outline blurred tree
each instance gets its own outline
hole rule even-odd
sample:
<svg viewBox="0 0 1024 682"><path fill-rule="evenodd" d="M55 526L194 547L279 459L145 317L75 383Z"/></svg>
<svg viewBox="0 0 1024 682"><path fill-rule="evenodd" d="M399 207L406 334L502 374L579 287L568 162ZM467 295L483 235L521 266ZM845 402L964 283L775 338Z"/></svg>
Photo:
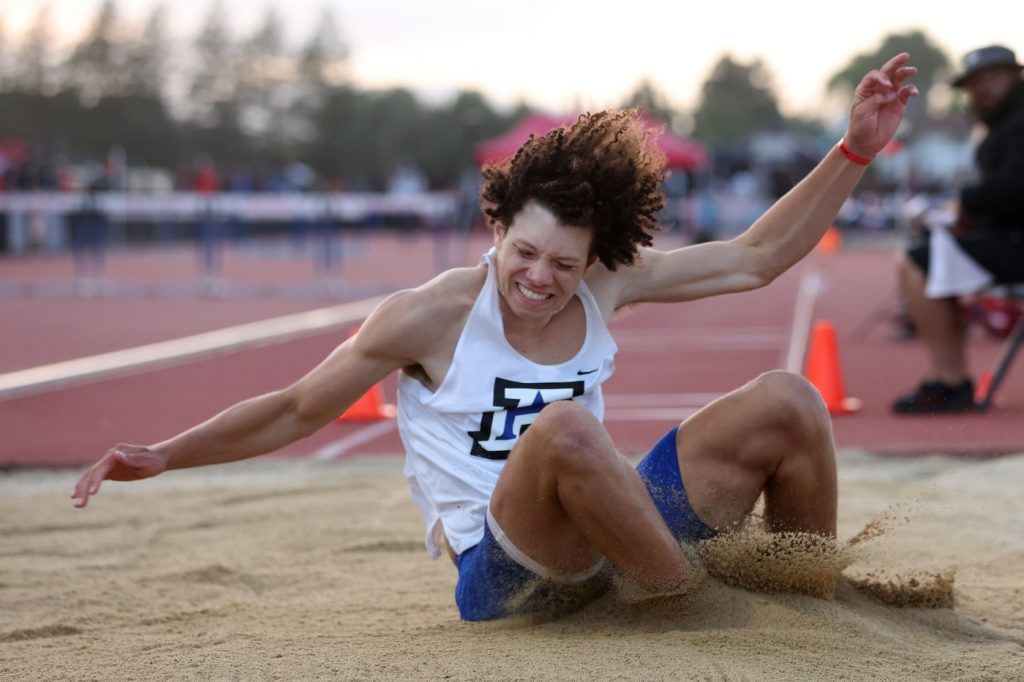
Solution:
<svg viewBox="0 0 1024 682"><path fill-rule="evenodd" d="M453 101L447 105L423 111L412 146L404 152L426 176L430 185L434 187L450 186L453 179L457 178L462 167L471 162L471 144L469 140L469 134L474 124L466 127L460 123Z"/></svg>
<svg viewBox="0 0 1024 682"><path fill-rule="evenodd" d="M345 131L351 128L354 122L363 115L361 111L362 103L358 92L353 88L344 85L327 89L324 94L324 100L321 106L310 110L310 138L305 148L305 157L309 163L323 174L336 178L344 178L349 184L356 184L353 161L349 159L350 145Z"/></svg>
<svg viewBox="0 0 1024 682"><path fill-rule="evenodd" d="M415 161L414 147L424 112L419 102L412 92L404 88L397 88L379 92L366 93L365 117L356 120L355 130L344 129L344 134L353 136L352 142L354 158L349 159L363 165L363 174L372 185L378 187L385 186L393 171L401 164Z"/></svg>
<svg viewBox="0 0 1024 682"><path fill-rule="evenodd" d="M284 105L281 95L282 85L291 78L291 66L284 53L284 32L279 15L273 7L268 7L262 23L251 37L242 42L239 53L236 98L238 102L242 129L248 134L263 137L274 137L280 134Z"/></svg>
<svg viewBox="0 0 1024 682"><path fill-rule="evenodd" d="M927 116L927 101L933 87L950 74L951 62L945 51L930 39L922 30L912 30L904 33L886 35L874 50L856 55L829 79L827 87L830 92L838 92L846 96L852 96L852 92L865 73L878 68L893 56L901 52L907 52L912 56L911 63L919 69L912 81L920 91L920 96L912 99L907 109L906 119L912 126L921 123Z"/></svg>
<svg viewBox="0 0 1024 682"><path fill-rule="evenodd" d="M75 163L105 158L111 148L121 147L132 165L186 166L203 153L211 155L224 179L236 168L248 170L250 176L268 176L293 159L306 162L328 177L345 179L352 188L383 189L396 168L407 164L424 171L432 187L454 187L473 161L473 150L480 141L501 133L530 109L524 102L508 113L498 111L477 91L460 92L441 105L425 106L409 90L364 91L348 84L349 50L329 9L300 52L290 55L284 45L284 26L279 14L269 10L257 30L236 48L230 37L223 2L214 3L194 43L194 53L180 63L196 64L184 77L183 103L178 121L170 115L162 86L171 80L166 5L154 7L143 29L118 34L115 1L106 0L99 5L94 24L66 62L69 88L59 89L51 63L50 13L42 10L15 55L8 50L9 71L17 75L0 94L0 132L24 138L43 160L62 153ZM261 125L254 125L251 111L271 112ZM105 80L104 68L114 73L116 81ZM80 96L87 91L89 107Z"/></svg>
<svg viewBox="0 0 1024 682"><path fill-rule="evenodd" d="M623 107L636 107L646 112L659 121L668 124L676 118L677 113L672 107L666 95L656 87L650 79L644 77L623 103Z"/></svg>
<svg viewBox="0 0 1024 682"><path fill-rule="evenodd" d="M161 3L154 7L148 18L141 36L131 41L126 50L125 73L125 89L128 94L162 99L164 94L163 90L167 77L168 40L167 35L167 14L165 5Z"/></svg>
<svg viewBox="0 0 1024 682"><path fill-rule="evenodd" d="M69 149L78 157L104 158L112 147L120 147L126 153L128 162L133 165L151 165L172 167L182 158L187 148L181 125L172 119L162 101L152 96L127 94L104 97L94 106L85 108L76 115L77 125L80 129Z"/></svg>
<svg viewBox="0 0 1024 682"><path fill-rule="evenodd" d="M289 123L289 137L307 144L317 136L317 120L330 95L331 88L345 86L348 81L347 68L350 52L343 38L331 8L324 8L312 34L298 55L297 76L292 83L293 93Z"/></svg>
<svg viewBox="0 0 1024 682"><path fill-rule="evenodd" d="M306 81L319 87L342 85L348 81L347 67L350 55L350 50L342 35L334 15L330 8L324 8L316 27L308 42L301 51L299 61L299 75Z"/></svg>
<svg viewBox="0 0 1024 682"><path fill-rule="evenodd" d="M504 115L494 110L485 97L477 91L470 90L459 92L449 107L450 115L458 126L465 131L465 137L472 147L484 140L497 135L503 132L529 110L518 109L510 115ZM472 149L468 149L464 160L472 161Z"/></svg>
<svg viewBox="0 0 1024 682"><path fill-rule="evenodd" d="M92 27L64 64L66 86L77 90L84 103L92 105L99 101L102 97L121 93L123 89L123 69L124 55L117 34L117 9L114 0L104 0L100 7Z"/></svg>
<svg viewBox="0 0 1024 682"><path fill-rule="evenodd" d="M402 89L377 92L358 90L349 86L329 88L325 105L316 113L315 124L316 135L305 148L304 158L324 175L344 179L353 189L382 189L393 171L400 165L412 165L423 171L432 187L454 187L465 170L474 164L473 149L481 141L505 131L528 110L524 105L507 115L496 111L480 93L473 91L459 92L448 104L425 108L409 91Z"/></svg>
<svg viewBox="0 0 1024 682"><path fill-rule="evenodd" d="M197 61L188 92L191 111L187 115L189 126L188 138L191 142L188 151L193 154L202 153L209 154L221 167L236 164L246 164L251 161L252 145L240 126L241 105L238 96L238 54L228 30L227 19L222 0L216 0L211 6L205 21L194 43Z"/></svg>
<svg viewBox="0 0 1024 682"><path fill-rule="evenodd" d="M44 5L37 15L14 57L11 69L11 78L14 88L29 93L38 93L53 94L57 87L52 68L52 44L53 38L51 13L49 7Z"/></svg>
<svg viewBox="0 0 1024 682"><path fill-rule="evenodd" d="M694 114L694 136L714 144L733 141L760 130L779 128L783 123L783 118L779 110L770 74L761 60L757 58L747 65L736 61L726 53L716 64L702 88L701 100Z"/></svg>
<svg viewBox="0 0 1024 682"><path fill-rule="evenodd" d="M0 93L5 92L7 88L8 73L7 72L7 48L6 37L2 17L0 17Z"/></svg>
<svg viewBox="0 0 1024 682"><path fill-rule="evenodd" d="M474 151L477 144L504 131L519 119L503 115L493 109L484 96L476 91L461 91L449 103L426 112L422 126L412 151L415 159L434 187L453 187L467 168L471 168L475 165Z"/></svg>
<svg viewBox="0 0 1024 682"><path fill-rule="evenodd" d="M199 126L190 121L187 138L191 143L187 149L194 154L204 153L209 155L221 166L225 167L238 164L247 165L253 162L254 157L259 157L258 151L254 149L253 140L243 132L238 124L239 110L237 103L233 98L214 103L210 116L205 124Z"/></svg>
<svg viewBox="0 0 1024 682"><path fill-rule="evenodd" d="M794 132L804 134L811 137L821 137L825 135L826 131L824 124L820 119L809 116L797 116L786 117L786 128Z"/></svg>
<svg viewBox="0 0 1024 682"><path fill-rule="evenodd" d="M190 118L199 125L207 127L238 125L236 120L223 121L222 116L236 116L238 108L230 104L235 98L237 86L234 51L228 31L225 13L222 1L218 0L212 5L195 43L198 63L191 79L189 98L193 110Z"/></svg>

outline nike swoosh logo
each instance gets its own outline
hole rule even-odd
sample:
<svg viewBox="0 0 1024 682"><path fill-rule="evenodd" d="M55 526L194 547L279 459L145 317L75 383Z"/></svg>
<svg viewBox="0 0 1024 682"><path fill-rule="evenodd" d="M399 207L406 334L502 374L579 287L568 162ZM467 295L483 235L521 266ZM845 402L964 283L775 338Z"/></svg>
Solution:
<svg viewBox="0 0 1024 682"><path fill-rule="evenodd" d="M598 368L595 369L587 371L585 371L578 370L576 375L586 375L591 374L598 371L600 369Z"/></svg>

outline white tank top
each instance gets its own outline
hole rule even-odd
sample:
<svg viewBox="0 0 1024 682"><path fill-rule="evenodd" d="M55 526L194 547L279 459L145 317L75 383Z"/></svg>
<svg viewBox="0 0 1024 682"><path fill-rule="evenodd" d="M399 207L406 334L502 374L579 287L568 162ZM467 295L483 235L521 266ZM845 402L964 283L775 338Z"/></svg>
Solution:
<svg viewBox="0 0 1024 682"><path fill-rule="evenodd" d="M450 368L436 392L404 373L400 374L398 390L398 427L406 451L405 472L413 499L423 512L427 526L426 545L433 559L439 557L442 526L450 546L458 554L478 543L483 537L486 508L509 453L516 441L546 404L560 400L574 399L602 421L604 412L601 384L612 375L617 347L605 324L593 295L582 280L576 292L586 315L586 337L576 356L554 366L535 363L517 352L505 339L494 265L494 248L483 257L488 266L486 280L461 332Z"/></svg>

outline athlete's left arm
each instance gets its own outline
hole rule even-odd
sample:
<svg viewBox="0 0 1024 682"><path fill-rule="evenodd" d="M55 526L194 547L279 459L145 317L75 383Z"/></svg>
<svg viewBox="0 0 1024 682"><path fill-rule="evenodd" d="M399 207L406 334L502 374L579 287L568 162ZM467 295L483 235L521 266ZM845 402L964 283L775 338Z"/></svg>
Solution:
<svg viewBox="0 0 1024 682"><path fill-rule="evenodd" d="M766 285L810 252L832 222L867 167L853 162L836 146L803 180L778 201L747 230L730 241L706 243L666 252L644 249L635 265L624 269L615 308L637 302L675 302L752 289ZM903 117L907 101L918 92L915 87L901 84L917 70L905 65L910 56L904 53L892 58L881 69L869 72L857 86L850 112L850 121L845 138L846 147L856 156L872 158L890 141Z"/></svg>

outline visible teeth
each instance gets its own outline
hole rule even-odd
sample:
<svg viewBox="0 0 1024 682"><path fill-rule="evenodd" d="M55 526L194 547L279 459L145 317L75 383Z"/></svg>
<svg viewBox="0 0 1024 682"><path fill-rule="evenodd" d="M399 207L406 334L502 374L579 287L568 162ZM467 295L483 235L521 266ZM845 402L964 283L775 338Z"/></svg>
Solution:
<svg viewBox="0 0 1024 682"><path fill-rule="evenodd" d="M526 288L520 284L516 284L519 290L526 298L536 301L540 301L546 299L550 295L541 294L531 291Z"/></svg>

